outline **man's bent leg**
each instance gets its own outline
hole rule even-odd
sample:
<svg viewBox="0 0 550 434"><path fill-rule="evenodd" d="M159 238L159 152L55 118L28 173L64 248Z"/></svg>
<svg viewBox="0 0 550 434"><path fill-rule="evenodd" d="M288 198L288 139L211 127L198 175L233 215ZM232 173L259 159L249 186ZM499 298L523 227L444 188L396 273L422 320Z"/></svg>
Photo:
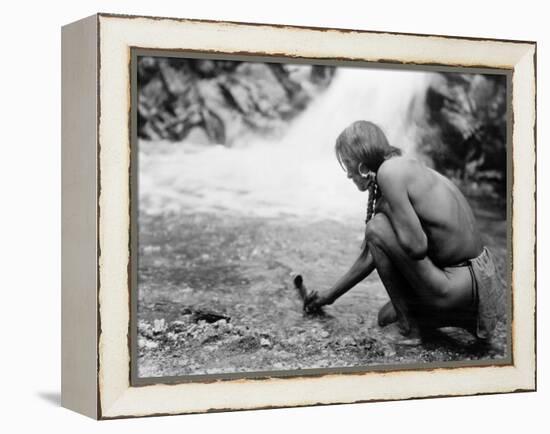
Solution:
<svg viewBox="0 0 550 434"><path fill-rule="evenodd" d="M434 265L428 257L421 260L415 260L409 257L400 244L388 218L384 214L378 213L369 223L367 229L367 241L374 250L372 255L377 250L383 252L394 268L398 269L398 274L404 277L407 284L401 286L413 291L417 300L436 316L444 316L448 312L456 311L471 305L471 277L466 267L449 270L443 270Z"/></svg>
<svg viewBox="0 0 550 434"><path fill-rule="evenodd" d="M391 300L388 304L383 307L379 313L378 320L379 325L383 326L397 320L402 333L406 335L411 334L415 334L417 329L415 315L415 304L413 300L414 295L406 281L392 263L390 259L383 250L373 243L369 243L369 249L373 256L376 266L377 271ZM395 319L391 318L395 314Z"/></svg>
<svg viewBox="0 0 550 434"><path fill-rule="evenodd" d="M398 316L392 301L390 300L379 310L378 317L378 325L381 327L385 327L385 326L398 321Z"/></svg>

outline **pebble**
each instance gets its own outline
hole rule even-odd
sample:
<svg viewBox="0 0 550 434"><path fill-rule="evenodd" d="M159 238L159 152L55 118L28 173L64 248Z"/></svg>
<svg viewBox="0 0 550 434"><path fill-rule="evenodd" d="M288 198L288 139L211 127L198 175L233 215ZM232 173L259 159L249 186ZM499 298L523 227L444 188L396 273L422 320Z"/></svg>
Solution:
<svg viewBox="0 0 550 434"><path fill-rule="evenodd" d="M350 336L346 336L341 340L341 344L345 346L351 346L356 345L356 344L355 340L351 337Z"/></svg>
<svg viewBox="0 0 550 434"><path fill-rule="evenodd" d="M329 337L330 333L325 330L320 332L320 336L323 338L325 338Z"/></svg>
<svg viewBox="0 0 550 434"><path fill-rule="evenodd" d="M139 339L138 344L139 347L141 348L152 349L156 349L159 345L158 343L147 339Z"/></svg>
<svg viewBox="0 0 550 434"><path fill-rule="evenodd" d="M148 245L150 246L144 246L143 249L144 253L149 253L158 252L161 250L160 246L154 246Z"/></svg>
<svg viewBox="0 0 550 434"><path fill-rule="evenodd" d="M154 320L153 329L154 332L161 332L165 330L166 326L165 320L163 318L161 319L156 319Z"/></svg>

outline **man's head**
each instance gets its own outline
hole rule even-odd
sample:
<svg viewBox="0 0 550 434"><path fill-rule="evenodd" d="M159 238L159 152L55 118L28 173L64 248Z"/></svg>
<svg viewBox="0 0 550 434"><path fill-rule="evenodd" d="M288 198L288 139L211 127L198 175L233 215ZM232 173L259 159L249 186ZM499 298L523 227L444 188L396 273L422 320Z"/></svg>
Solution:
<svg viewBox="0 0 550 434"><path fill-rule="evenodd" d="M335 150L337 159L342 167L357 186L359 190L364 191L368 188L380 166L387 159L396 155L401 155L401 150L390 145L383 131L375 124L371 122L361 120L353 123L341 132L336 141Z"/></svg>

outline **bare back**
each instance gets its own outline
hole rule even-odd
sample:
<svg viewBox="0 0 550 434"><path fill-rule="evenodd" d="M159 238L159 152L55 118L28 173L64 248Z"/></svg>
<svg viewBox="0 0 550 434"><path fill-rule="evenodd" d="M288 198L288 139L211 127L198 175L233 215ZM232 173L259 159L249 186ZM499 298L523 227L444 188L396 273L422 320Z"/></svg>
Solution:
<svg viewBox="0 0 550 434"><path fill-rule="evenodd" d="M441 267L450 266L468 259L478 256L482 249L480 237L472 210L465 197L455 185L447 178L417 161L401 157L395 157L383 163L379 172L386 180L381 187L382 197L380 209L393 223L396 206L391 204L392 197L397 197L391 189L406 189L406 194L401 197L409 200L427 238L427 255L433 262Z"/></svg>

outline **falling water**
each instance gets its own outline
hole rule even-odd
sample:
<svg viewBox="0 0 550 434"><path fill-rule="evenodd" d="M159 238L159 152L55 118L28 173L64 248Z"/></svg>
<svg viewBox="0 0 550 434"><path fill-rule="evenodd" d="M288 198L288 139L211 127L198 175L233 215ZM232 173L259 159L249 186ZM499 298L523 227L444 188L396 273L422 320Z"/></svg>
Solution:
<svg viewBox="0 0 550 434"><path fill-rule="evenodd" d="M284 137L276 141L262 139L229 148L222 146L200 146L185 142L180 145L140 142L139 167L140 210L147 213L213 211L223 211L268 217L289 216L342 220L363 218L366 198L346 177L334 156L334 143L340 132L353 121L363 119L375 122L385 131L390 143L403 149L405 153L414 153L416 128L414 117L418 114L413 103L422 99L432 75L422 72L356 68L339 68L331 86L311 104L292 124Z"/></svg>

